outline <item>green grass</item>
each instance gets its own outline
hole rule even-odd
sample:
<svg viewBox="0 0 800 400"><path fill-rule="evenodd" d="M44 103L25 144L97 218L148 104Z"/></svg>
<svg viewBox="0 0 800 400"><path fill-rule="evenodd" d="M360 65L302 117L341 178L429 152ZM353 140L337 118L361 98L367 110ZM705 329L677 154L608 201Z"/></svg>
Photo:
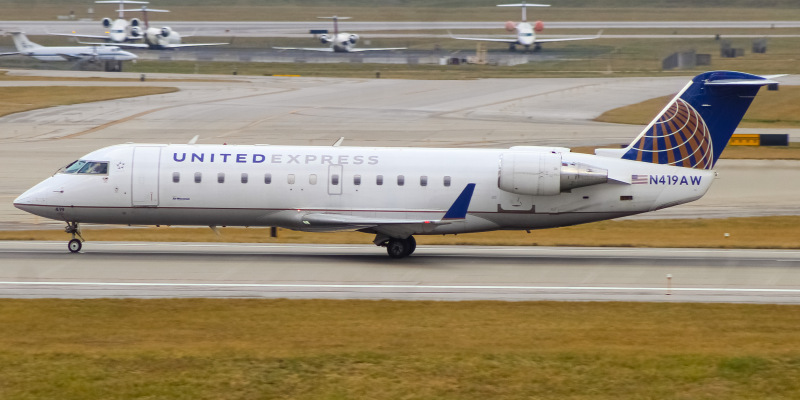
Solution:
<svg viewBox="0 0 800 400"><path fill-rule="evenodd" d="M800 309L796 306L754 305L616 303L324 301L179 299L175 300L0 300L0 396L4 399L132 399L253 399L258 398L311 399L473 399L477 398L508 399L526 398L559 399L706 399L797 398L800 394Z"/></svg>
<svg viewBox="0 0 800 400"><path fill-rule="evenodd" d="M529 234L522 231L500 231L442 236L415 235L419 245L459 245L582 246L744 248L777 248L796 249L800 247L800 216L782 216L776 217L727 218L717 219L616 220L604 221L568 227L533 231ZM268 228L222 228L220 237L207 228L183 228L161 227L157 228L137 228L85 229L82 236L89 241L154 241L201 242L301 243L343 243L362 244L369 243L374 236L358 232L318 233L299 232L280 229L277 238L270 238ZM69 236L62 231L32 230L28 231L0 231L0 240L66 240Z"/></svg>

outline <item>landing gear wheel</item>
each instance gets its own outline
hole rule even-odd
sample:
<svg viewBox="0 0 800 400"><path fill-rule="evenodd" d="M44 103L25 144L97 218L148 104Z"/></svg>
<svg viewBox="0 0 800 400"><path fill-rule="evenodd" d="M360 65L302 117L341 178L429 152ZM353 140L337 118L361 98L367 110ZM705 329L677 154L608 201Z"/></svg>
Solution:
<svg viewBox="0 0 800 400"><path fill-rule="evenodd" d="M73 239L68 242L68 247L69 251L73 253L77 253L81 250L82 246L82 244L81 240L77 239Z"/></svg>
<svg viewBox="0 0 800 400"><path fill-rule="evenodd" d="M516 51L516 46L513 44L512 43L509 47L509 51L513 52Z"/></svg>
<svg viewBox="0 0 800 400"><path fill-rule="evenodd" d="M412 235L405 239L399 239L393 238L388 241L386 246L388 255L392 258L396 258L397 259L405 257L413 253L416 247L416 242Z"/></svg>
<svg viewBox="0 0 800 400"><path fill-rule="evenodd" d="M541 51L541 45L539 44L535 44L533 50L533 52L537 52Z"/></svg>

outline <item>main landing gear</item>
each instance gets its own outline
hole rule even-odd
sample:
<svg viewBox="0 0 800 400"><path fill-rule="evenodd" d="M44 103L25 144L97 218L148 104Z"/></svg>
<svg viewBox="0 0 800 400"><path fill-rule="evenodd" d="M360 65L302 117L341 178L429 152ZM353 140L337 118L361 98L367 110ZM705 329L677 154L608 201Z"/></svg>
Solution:
<svg viewBox="0 0 800 400"><path fill-rule="evenodd" d="M72 234L72 239L68 243L68 248L70 252L74 253L78 253L82 247L82 243L84 240L80 233L80 230L77 222L68 222L64 232Z"/></svg>
<svg viewBox="0 0 800 400"><path fill-rule="evenodd" d="M387 252L390 258L399 259L411 255L414 251L416 247L416 242L412 235L407 238L403 239L395 238L390 238L381 245L387 247Z"/></svg>

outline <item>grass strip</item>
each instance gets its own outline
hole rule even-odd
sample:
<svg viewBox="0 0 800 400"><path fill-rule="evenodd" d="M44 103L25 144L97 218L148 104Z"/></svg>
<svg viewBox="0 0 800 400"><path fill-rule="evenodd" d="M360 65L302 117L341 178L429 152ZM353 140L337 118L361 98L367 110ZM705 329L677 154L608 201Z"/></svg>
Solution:
<svg viewBox="0 0 800 400"><path fill-rule="evenodd" d="M571 246L652 247L800 249L800 216L765 217L709 219L613 220L560 228L532 231L529 235L523 231L500 231L442 236L415 236L419 245L466 245ZM279 229L277 238L270 237L268 228L221 228L219 237L207 228L165 227L119 228L106 229L100 228L83 229L83 237L89 241L223 242L266 243L327 243L360 244L370 243L372 235L357 232L311 233ZM26 231L0 231L0 240L67 240L69 236L60 230L30 230Z"/></svg>
<svg viewBox="0 0 800 400"><path fill-rule="evenodd" d="M633 399L703 399L798 398L800 390L800 306L724 304L497 302L404 302L392 301L163 299L159 300L41 300L0 300L0 397L7 399L128 399L133 398L220 399L286 398L299 399L402 399L525 398L586 399Z"/></svg>
<svg viewBox="0 0 800 400"><path fill-rule="evenodd" d="M134 97L175 92L178 88L166 87L100 87L48 86L46 87L0 87L0 99L7 99L6 101L0 100L0 116L20 112L49 107L115 99Z"/></svg>

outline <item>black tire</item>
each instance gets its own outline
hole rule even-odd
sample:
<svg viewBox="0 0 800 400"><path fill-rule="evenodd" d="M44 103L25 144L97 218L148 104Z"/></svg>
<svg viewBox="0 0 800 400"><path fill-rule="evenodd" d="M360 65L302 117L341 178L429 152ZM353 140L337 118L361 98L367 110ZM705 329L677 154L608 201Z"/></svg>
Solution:
<svg viewBox="0 0 800 400"><path fill-rule="evenodd" d="M73 253L79 253L82 247L82 242L78 239L73 239L68 242L68 247L69 251Z"/></svg>
<svg viewBox="0 0 800 400"><path fill-rule="evenodd" d="M408 243L408 250L406 256L413 254L416 248L416 241L414 237L413 236L409 236L406 240Z"/></svg>
<svg viewBox="0 0 800 400"><path fill-rule="evenodd" d="M389 257L397 259L405 257L408 253L408 242L403 239L397 239L391 238L388 242L386 247Z"/></svg>

